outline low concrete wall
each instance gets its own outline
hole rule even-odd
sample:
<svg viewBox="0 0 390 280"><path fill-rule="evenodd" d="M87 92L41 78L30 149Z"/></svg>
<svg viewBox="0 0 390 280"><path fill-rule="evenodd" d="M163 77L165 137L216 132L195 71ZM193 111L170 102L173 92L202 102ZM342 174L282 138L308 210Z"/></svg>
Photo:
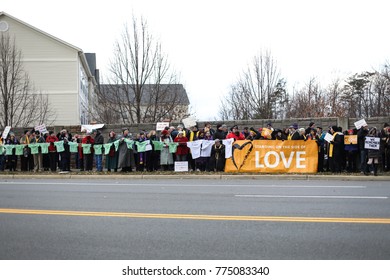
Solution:
<svg viewBox="0 0 390 280"><path fill-rule="evenodd" d="M306 118L284 119L273 119L251 120L227 121L210 121L211 125L215 129L218 123L223 123L230 127L237 124L241 130L245 127L253 127L257 129L261 127L264 127L270 122L274 128L278 128L282 129L287 127L294 123L297 123L299 127L307 128L310 122L315 122L316 126L320 126L325 129L330 126L334 125L341 126L344 130L354 128L354 123L360 119L350 118L336 118ZM125 127L129 129L131 133L135 134L141 131L146 131L155 130L157 124L153 123L145 123L143 124L136 124L122 125L108 124L103 127L102 132L106 137L111 130L114 130L117 134L122 132L122 129ZM378 117L374 118L367 118L366 121L370 127L374 126L380 129L383 128L384 123L390 123L390 117ZM57 133L64 128L71 132L72 135L81 133L80 130L81 126L64 126L58 127L48 127L48 130L53 130ZM26 128L13 128L13 130L18 137L21 136ZM199 128L204 127L205 122L202 121L198 123ZM176 127L179 123L170 124Z"/></svg>

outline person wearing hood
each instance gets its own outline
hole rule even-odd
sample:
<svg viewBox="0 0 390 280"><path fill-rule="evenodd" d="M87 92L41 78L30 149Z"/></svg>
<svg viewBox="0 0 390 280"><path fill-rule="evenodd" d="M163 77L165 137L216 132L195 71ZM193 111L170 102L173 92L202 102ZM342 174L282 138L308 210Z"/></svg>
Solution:
<svg viewBox="0 0 390 280"><path fill-rule="evenodd" d="M122 173L123 172L132 172L132 170L135 166L135 159L133 150L134 148L134 144L131 145L132 137L132 136L127 128L126 128L124 129L123 130L123 134L119 138L120 141L118 151L119 149L118 162L118 168L121 168ZM132 146L131 150L128 146Z"/></svg>
<svg viewBox="0 0 390 280"><path fill-rule="evenodd" d="M380 147L379 149L367 149L367 157L368 159L367 164L369 168L370 173L373 175L377 176L378 171L379 159L381 155L380 151ZM370 129L367 136L365 137L369 137L378 138L379 134L378 136L377 128L375 127L374 127Z"/></svg>

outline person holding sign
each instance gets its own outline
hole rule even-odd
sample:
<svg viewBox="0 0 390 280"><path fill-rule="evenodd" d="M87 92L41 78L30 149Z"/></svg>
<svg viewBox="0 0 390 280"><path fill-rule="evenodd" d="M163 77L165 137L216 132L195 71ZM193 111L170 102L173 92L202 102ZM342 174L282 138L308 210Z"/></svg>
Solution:
<svg viewBox="0 0 390 280"><path fill-rule="evenodd" d="M364 126L363 126L359 129L357 134L358 136L358 145L360 153L360 170L361 174L368 175L367 160L367 151L365 148L365 138L368 134L368 126L366 125Z"/></svg>
<svg viewBox="0 0 390 280"><path fill-rule="evenodd" d="M367 164L368 166L370 171L373 175L377 176L377 171L379 162L380 152L380 139L378 135L376 127L372 127L369 131L367 136L366 137L365 148L369 151L367 152L368 158Z"/></svg>
<svg viewBox="0 0 390 280"><path fill-rule="evenodd" d="M351 129L345 132L348 134L344 136L344 142L346 157L347 161L346 168L348 172L357 172L358 154L357 136L356 133L357 133L356 129Z"/></svg>

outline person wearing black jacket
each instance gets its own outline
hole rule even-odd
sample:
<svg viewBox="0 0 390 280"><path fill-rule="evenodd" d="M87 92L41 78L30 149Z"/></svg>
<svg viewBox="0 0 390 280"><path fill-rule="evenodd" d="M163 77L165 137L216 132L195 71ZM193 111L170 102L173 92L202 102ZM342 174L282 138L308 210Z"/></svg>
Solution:
<svg viewBox="0 0 390 280"><path fill-rule="evenodd" d="M336 126L332 126L330 130L331 134L333 135L333 139L330 143L329 152L330 168L332 172L341 172L342 162L344 150L344 135L340 132L338 127Z"/></svg>
<svg viewBox="0 0 390 280"><path fill-rule="evenodd" d="M360 153L360 168L361 174L365 174L366 175L368 174L367 157L367 151L364 147L365 143L365 138L368 134L368 127L367 125L360 128L357 134L358 136L358 145Z"/></svg>
<svg viewBox="0 0 390 280"><path fill-rule="evenodd" d="M104 143L104 139L103 135L102 135L100 130L96 130L92 132L96 133L95 134L94 141L94 145L103 145ZM103 155L101 154L95 154L95 162L97 171L99 172L103 171L103 167L102 163L103 159Z"/></svg>
<svg viewBox="0 0 390 280"><path fill-rule="evenodd" d="M222 140L226 139L227 133L227 126L223 124L218 124L217 127L217 131L214 133L213 138L216 139Z"/></svg>

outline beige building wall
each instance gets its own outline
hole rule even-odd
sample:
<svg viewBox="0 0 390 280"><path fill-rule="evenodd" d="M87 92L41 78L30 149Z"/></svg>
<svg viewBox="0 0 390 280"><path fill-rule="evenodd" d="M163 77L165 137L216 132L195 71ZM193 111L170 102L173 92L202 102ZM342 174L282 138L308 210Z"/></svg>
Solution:
<svg viewBox="0 0 390 280"><path fill-rule="evenodd" d="M49 121L55 126L66 125L76 125L80 124L80 80L81 72L80 68L85 68L81 62L79 54L83 55L81 50L46 33L6 15L0 15L0 20L8 22L9 28L8 32L15 40L16 46L22 53L22 60L24 68L32 81L36 90L41 92L49 97L49 102L56 115L54 119ZM83 72L89 73L89 69ZM93 93L93 90L88 91Z"/></svg>

